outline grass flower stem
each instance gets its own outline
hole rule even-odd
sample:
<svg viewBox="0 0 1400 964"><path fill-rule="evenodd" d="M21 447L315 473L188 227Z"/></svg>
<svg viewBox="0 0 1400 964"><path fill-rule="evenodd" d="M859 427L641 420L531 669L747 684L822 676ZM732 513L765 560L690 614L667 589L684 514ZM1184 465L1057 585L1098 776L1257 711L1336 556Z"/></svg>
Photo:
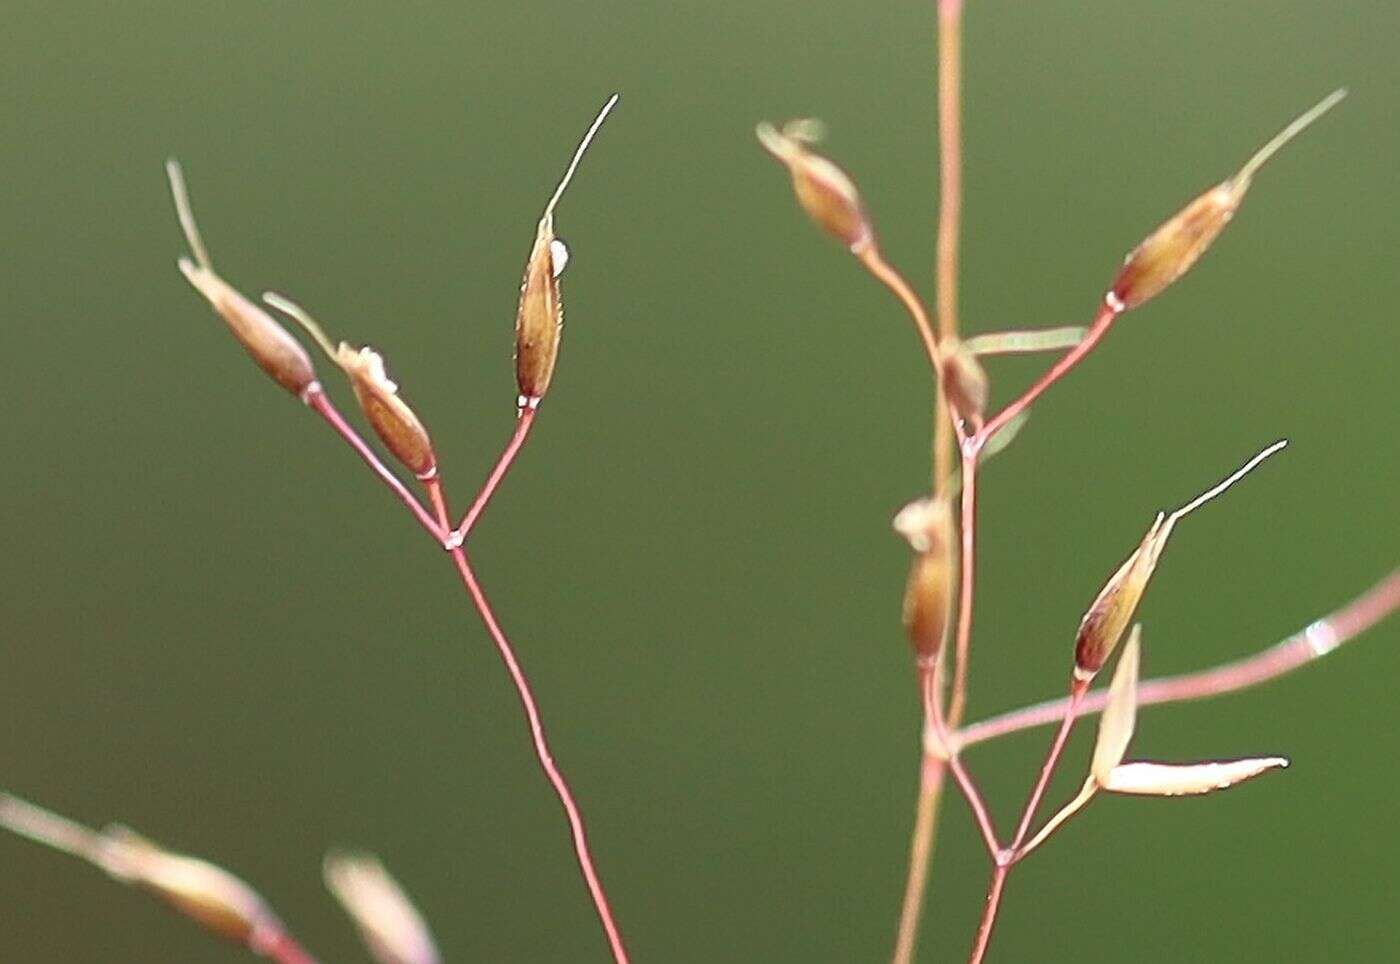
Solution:
<svg viewBox="0 0 1400 964"><path fill-rule="evenodd" d="M938 50L939 204L935 262L936 305L940 337L958 337L958 261L962 199L961 90L962 0L939 0L936 34ZM911 964L916 950L920 919L934 849L945 767L941 760L921 753L919 792L910 846L910 859L892 959L893 964ZM946 493L953 473L955 428L939 375L935 402L933 452L933 486L935 494ZM966 693L966 659L960 656L955 674L965 675L961 692Z"/></svg>
<svg viewBox="0 0 1400 964"><path fill-rule="evenodd" d="M528 722L533 747L539 763L555 792L566 815L578 863L609 944L614 961L618 964L627 964L628 956L603 886L594 864L582 815L567 781L555 762L534 694L513 647L497 619L461 545L451 545L449 551L463 584L494 643L516 690ZM440 479L432 478L423 482L444 531L448 530L450 517ZM518 449L529 423L525 422L526 430L517 429L516 441L506 450ZM504 456L498 470L502 476L508 461Z"/></svg>
<svg viewBox="0 0 1400 964"><path fill-rule="evenodd" d="M371 470L394 492L429 533L449 551L462 582L496 646L519 697L528 721L535 753L566 814L579 866L617 964L627 964L628 956L592 857L582 815L567 782L554 760L533 691L510 642L499 623L460 543L451 540L450 515L439 476L421 480L437 518L431 515L340 414L321 389L314 386L306 394L306 401L361 457ZM515 433L473 506L477 516L504 475L527 436L533 412L527 409L518 421ZM294 943L283 951L290 956L277 964L303 964L310 959L297 958ZM463 523L467 529L476 519L470 511Z"/></svg>
<svg viewBox="0 0 1400 964"><path fill-rule="evenodd" d="M979 441L978 447L1009 421L1025 410L1056 382L1074 368L1093 350L1106 334L1123 310L1121 306L1105 300L1084 337L1078 344L1051 365L1024 393L987 421L974 438Z"/></svg>
<svg viewBox="0 0 1400 964"><path fill-rule="evenodd" d="M538 409L528 407L520 409L513 434L483 486L455 531L450 535L459 545L465 540L526 441Z"/></svg>
<svg viewBox="0 0 1400 964"><path fill-rule="evenodd" d="M984 907L984 914L978 930L969 964L976 964L981 961L989 945L1009 873L1026 838L1045 792L1052 778L1077 717L1080 705L1088 688L1088 682L1076 679L1072 682L1060 725L1052 742L1036 783L1031 793L1010 846L995 856L995 867Z"/></svg>
<svg viewBox="0 0 1400 964"><path fill-rule="evenodd" d="M886 261L874 244L865 244L852 252L868 272L891 291L907 310L914 324L934 374L935 380L939 380L941 361L937 335L921 300L901 274Z"/></svg>
<svg viewBox="0 0 1400 964"><path fill-rule="evenodd" d="M921 757L921 772L914 826L911 834L909 868L902 901L895 948L892 958L893 964L911 964L916 949L919 925L928 876L936 843L936 827L942 787L946 769L941 759L924 752Z"/></svg>
<svg viewBox="0 0 1400 964"><path fill-rule="evenodd" d="M1003 850L985 800L976 783L957 753L953 752L948 756L947 764L967 801L992 859L996 861ZM941 670L941 662L937 662L933 667L920 666L920 680L926 719L931 726L936 737L942 745L949 746L948 734L949 730L940 705L939 697Z"/></svg>

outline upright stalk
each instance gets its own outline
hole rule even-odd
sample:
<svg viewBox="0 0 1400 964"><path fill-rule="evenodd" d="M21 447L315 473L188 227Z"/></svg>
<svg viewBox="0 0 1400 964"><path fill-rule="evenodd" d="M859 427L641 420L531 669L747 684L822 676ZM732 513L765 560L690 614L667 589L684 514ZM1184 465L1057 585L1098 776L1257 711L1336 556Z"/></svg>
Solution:
<svg viewBox="0 0 1400 964"><path fill-rule="evenodd" d="M940 191L935 272L937 325L941 338L958 337L958 259L961 213L961 50L963 0L938 0L937 34L938 54L938 104ZM940 798L944 781L944 762L926 754L921 758L919 791L910 847L910 859L892 964L909 964L913 960L936 837ZM934 493L946 493L954 466L954 427L940 377L937 381L934 419L933 462ZM954 728L961 718L962 707L957 707L958 715L950 718Z"/></svg>
<svg viewBox="0 0 1400 964"><path fill-rule="evenodd" d="M948 715L950 727L955 728L960 724L965 712L975 589L976 539L976 492L978 460L984 435L979 434L964 444L962 459L962 480L959 529L961 542L958 616L955 648L956 662Z"/></svg>

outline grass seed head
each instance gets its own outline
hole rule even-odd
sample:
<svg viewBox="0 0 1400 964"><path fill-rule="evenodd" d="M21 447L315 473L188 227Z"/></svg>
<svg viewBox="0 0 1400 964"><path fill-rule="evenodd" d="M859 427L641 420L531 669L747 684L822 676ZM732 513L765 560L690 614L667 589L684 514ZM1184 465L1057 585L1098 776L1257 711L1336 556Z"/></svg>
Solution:
<svg viewBox="0 0 1400 964"><path fill-rule="evenodd" d="M224 281L214 270L193 216L182 172L177 162L170 160L167 164L167 173L179 219L195 259L180 258L177 265L190 283L213 307L256 363L279 384L300 398L317 379L309 356L299 342L265 312Z"/></svg>
<svg viewBox="0 0 1400 964"><path fill-rule="evenodd" d="M388 377L382 356L370 347L355 348L343 341L334 347L317 321L295 302L274 293L264 293L264 300L300 324L325 352L346 374L362 411L377 435L393 455L420 479L432 478L436 473L436 456L429 434L416 414L398 394L398 385Z"/></svg>
<svg viewBox="0 0 1400 964"><path fill-rule="evenodd" d="M604 105L576 149L571 162L552 195L539 222L522 281L515 328L515 363L520 407L535 408L548 391L557 361L564 321L559 279L569 259L569 250L555 233L554 211L594 136L619 98L615 93Z"/></svg>
<svg viewBox="0 0 1400 964"><path fill-rule="evenodd" d="M1338 90L1295 120L1258 151L1235 175L1203 193L1155 231L1128 255L1110 290L1110 302L1125 310L1137 307L1159 294L1188 271L1213 243L1236 213L1260 167L1284 145L1337 103L1346 93Z"/></svg>
<svg viewBox="0 0 1400 964"><path fill-rule="evenodd" d="M922 663L931 665L940 652L948 636L957 565L956 545L951 506L947 499L933 498L912 503L895 516L894 527L915 550L906 586L902 610L903 623L917 659Z"/></svg>
<svg viewBox="0 0 1400 964"><path fill-rule="evenodd" d="M826 158L811 151L808 146L817 138L818 126L811 121L793 121L780 131L767 122L758 125L756 132L762 146L789 169L798 203L821 228L854 251L873 243L873 231L855 184L843 170Z"/></svg>

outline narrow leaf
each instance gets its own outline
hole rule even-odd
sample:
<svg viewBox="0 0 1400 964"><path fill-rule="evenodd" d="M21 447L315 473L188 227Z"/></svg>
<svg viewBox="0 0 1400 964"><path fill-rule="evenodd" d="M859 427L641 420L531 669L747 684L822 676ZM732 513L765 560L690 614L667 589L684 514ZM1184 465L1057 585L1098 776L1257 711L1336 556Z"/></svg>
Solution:
<svg viewBox="0 0 1400 964"><path fill-rule="evenodd" d="M1281 756L1194 764L1163 764L1147 762L1135 762L1116 766L1100 781L1104 789L1115 793L1160 796L1199 795L1234 786L1276 768L1286 768L1289 762Z"/></svg>
<svg viewBox="0 0 1400 964"><path fill-rule="evenodd" d="M1140 651L1140 625L1135 625L1121 654L1108 693L1101 719L1091 765L1092 778L1106 786L1112 771L1122 763L1135 729Z"/></svg>
<svg viewBox="0 0 1400 964"><path fill-rule="evenodd" d="M1087 333L1087 329L1080 326L1070 326L1057 328L995 332L974 336L963 342L967 350L976 355L1022 354L1062 350L1072 348L1081 342Z"/></svg>

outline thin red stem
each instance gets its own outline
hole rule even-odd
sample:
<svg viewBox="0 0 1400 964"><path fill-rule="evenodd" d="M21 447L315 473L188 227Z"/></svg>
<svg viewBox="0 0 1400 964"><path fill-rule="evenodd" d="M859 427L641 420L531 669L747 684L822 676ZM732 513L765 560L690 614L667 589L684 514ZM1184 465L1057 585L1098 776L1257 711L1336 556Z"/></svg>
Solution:
<svg viewBox="0 0 1400 964"><path fill-rule="evenodd" d="M1031 793L1010 846L994 855L996 866L989 887L983 916L978 930L969 964L981 961L989 945L1007 879L1032 822L1062 754L1077 716L1078 707L1087 689L1087 683L1076 680L1071 683L1071 691L1061 725L1054 738L1036 783Z"/></svg>
<svg viewBox="0 0 1400 964"><path fill-rule="evenodd" d="M306 404L316 412L350 445L370 468L406 506L425 530L440 544L446 540L447 525L439 525L396 475L384 465L372 449L348 423L318 385L314 384L303 393Z"/></svg>
<svg viewBox="0 0 1400 964"><path fill-rule="evenodd" d="M994 861L999 862L1003 851L983 795L956 752L950 754L946 762L967 802L981 833L989 854ZM919 673L926 719L932 726L937 738L945 747L950 745L948 738L949 729L943 717L938 697L940 669L921 666Z"/></svg>
<svg viewBox="0 0 1400 964"><path fill-rule="evenodd" d="M1056 768L1076 719L1078 710L1088 686L1087 682L1075 679L1072 684L1071 692L1063 719L1050 748L1036 784L1028 800L1010 848L1013 852L1020 848L1026 837L1033 819Z"/></svg>
<svg viewBox="0 0 1400 964"><path fill-rule="evenodd" d="M999 865L994 868L993 876L989 885L983 915L979 925L973 949L969 958L969 964L980 964L986 953L997 917L1010 865Z"/></svg>
<svg viewBox="0 0 1400 964"><path fill-rule="evenodd" d="M960 563L960 591L955 649L956 659L948 718L950 726L955 728L960 724L966 709L975 585L976 505L977 464L983 435L980 433L963 445L961 502L959 527L961 540Z"/></svg>
<svg viewBox="0 0 1400 964"><path fill-rule="evenodd" d="M976 435L983 441L989 438L1007 422L1026 409L1056 382L1076 366L1089 354L1108 331L1123 309L1118 303L1105 300L1083 340L1053 364L1019 397L1009 404L987 422Z"/></svg>
<svg viewBox="0 0 1400 964"><path fill-rule="evenodd" d="M1137 688L1139 706L1201 699L1241 690L1276 678L1328 654L1400 609L1400 569L1396 569L1371 589L1339 609L1262 652L1240 660L1196 672L1146 681ZM1063 697L1006 713L969 726L953 736L959 749L1019 731L1052 723L1064 715L1069 701ZM1106 690L1100 689L1085 696L1078 711L1081 716L1098 712L1104 707Z"/></svg>
<svg viewBox="0 0 1400 964"><path fill-rule="evenodd" d="M539 763L553 787L567 816L579 866L587 885L616 962L626 964L628 957L591 855L582 816L566 780L554 762L533 693L511 645L496 618L463 550L458 546L450 551L462 580L495 644L513 682L527 718L534 747Z"/></svg>
<svg viewBox="0 0 1400 964"><path fill-rule="evenodd" d="M627 954L600 879L595 869L582 816L566 780L554 761L534 695L513 648L496 618L461 546L453 545L450 551L465 587L494 642L516 689L528 721L534 748L539 762L555 791L566 813L579 865L610 945L614 960L620 964L627 964ZM445 530L450 516L439 478L424 480L425 489ZM523 442L523 432L516 434Z"/></svg>
<svg viewBox="0 0 1400 964"><path fill-rule="evenodd" d="M495 466L459 525L453 534L453 538L460 543L465 540L497 488L505 476L525 442L533 424L537 409L526 407L520 410L512 437L499 458Z"/></svg>

